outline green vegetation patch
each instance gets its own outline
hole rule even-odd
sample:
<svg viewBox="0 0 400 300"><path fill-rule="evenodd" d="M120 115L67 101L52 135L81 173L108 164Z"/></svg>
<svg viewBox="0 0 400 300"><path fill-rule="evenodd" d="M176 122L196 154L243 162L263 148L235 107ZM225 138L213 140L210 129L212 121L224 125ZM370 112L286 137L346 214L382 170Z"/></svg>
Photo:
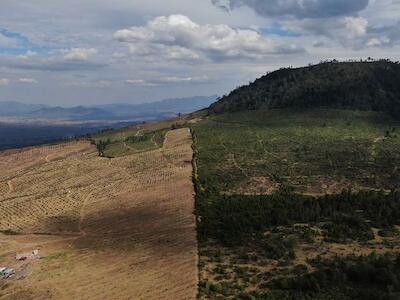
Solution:
<svg viewBox="0 0 400 300"><path fill-rule="evenodd" d="M4 230L0 230L0 234L1 233L5 235L18 235L21 233L19 232L14 230L8 229Z"/></svg>
<svg viewBox="0 0 400 300"><path fill-rule="evenodd" d="M400 142L400 124L389 116L383 113L322 109L312 109L306 111L280 110L240 112L211 117L192 126L196 144L198 173L201 186L208 190L217 190L221 193L238 194L245 193L262 194L275 192L283 186L291 186L296 192L314 194L337 193L346 188L358 190L368 188L378 190L382 189L389 190L400 187Z"/></svg>
<svg viewBox="0 0 400 300"><path fill-rule="evenodd" d="M375 254L358 257L357 256L337 257L331 260L315 259L310 263L318 270L302 275L287 276L275 279L271 282L270 287L274 292L270 295L266 295L266 299L375 299L399 299L400 295L400 255L387 255L379 256Z"/></svg>
<svg viewBox="0 0 400 300"><path fill-rule="evenodd" d="M279 226L293 226L298 223L315 225L319 227L329 241L343 242L350 240L368 241L374 238L371 228L389 228L400 223L400 192L394 192L390 194L375 192L361 192L356 194L345 191L339 194L322 196L318 198L288 193L277 193L273 195L263 195L255 196L245 195L223 196L199 193L197 204L197 214L202 218L198 225L199 239L204 240L211 238L227 245L241 245L246 242L246 238L252 238L257 233L262 233L271 228Z"/></svg>
<svg viewBox="0 0 400 300"><path fill-rule="evenodd" d="M380 276L386 276L382 270L375 271L376 261L368 256L355 259L350 253L370 253L377 249L384 253L395 253L400 244L397 227L400 223L400 150L399 123L386 113L328 109L303 110L268 110L248 111L209 116L205 119L192 125L195 157L194 162L195 177L197 225L199 242L200 270L199 299L363 299L364 295L376 297L367 299L396 299L398 291L391 286L397 279L390 278L383 284L368 285L368 281L350 281L350 265L371 270ZM395 257L386 262L397 267Z"/></svg>
<svg viewBox="0 0 400 300"><path fill-rule="evenodd" d="M99 155L105 157L117 157L157 149L162 147L164 142L165 136L169 129L158 129L160 130L149 131L137 132L133 135L127 136L122 140L118 139L112 139L108 138L107 140L97 139L96 145Z"/></svg>

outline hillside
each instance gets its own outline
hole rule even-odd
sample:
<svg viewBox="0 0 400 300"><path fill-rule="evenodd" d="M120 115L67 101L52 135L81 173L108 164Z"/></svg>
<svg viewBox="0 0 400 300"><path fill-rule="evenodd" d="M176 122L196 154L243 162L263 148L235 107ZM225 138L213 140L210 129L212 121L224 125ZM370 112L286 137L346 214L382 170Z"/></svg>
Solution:
<svg viewBox="0 0 400 300"><path fill-rule="evenodd" d="M400 65L386 61L363 63L328 63L297 69L283 69L269 74L244 87L239 88L212 105L207 112L197 113L202 119L192 125L195 154L194 164L196 172L195 182L200 262L199 267L200 276L199 299L399 299L400 225L400 124L399 120L400 92Z"/></svg>
<svg viewBox="0 0 400 300"><path fill-rule="evenodd" d="M200 282L199 299L399 299L400 288L390 289L400 278L399 266L400 258L400 157L400 123L386 113L322 108L299 110L285 108L234 112L208 116L192 126L195 147L196 193L196 212L199 220L198 225Z"/></svg>
<svg viewBox="0 0 400 300"><path fill-rule="evenodd" d="M320 107L343 108L389 112L400 119L400 64L383 60L372 62L329 62L301 68L286 68L267 74L249 85L240 87L210 106L210 112L218 114L229 112L267 108L278 108L293 107L300 108Z"/></svg>
<svg viewBox="0 0 400 300"><path fill-rule="evenodd" d="M197 249L195 225L191 159L192 155L190 131L186 128L167 130L171 124L164 123L166 132L159 147L113 159L99 157L95 147L86 140L0 152L0 166L3 171L0 175L0 265L14 268L16 273L11 279L0 278L0 299L194 299L197 291ZM38 248L41 259L15 260L15 253L27 253ZM135 130L151 131L153 125L142 126ZM135 127L128 130L134 135Z"/></svg>
<svg viewBox="0 0 400 300"><path fill-rule="evenodd" d="M280 70L234 92L211 106L210 113L203 111L160 122L143 123L118 130L107 130L92 136L88 140L0 153L4 171L0 193L0 232L4 241L0 254L0 264L13 264L13 252L38 245L45 258L36 262L16 265L19 275L7 285L0 285L0 294L12 299L27 293L40 298L69 299L77 295L90 299L95 297L193 299L198 285L197 299L350 299L400 299L400 121L392 114L396 87L386 83L397 78L379 79L380 93L390 95L385 109L377 93L364 99L366 81L341 81L348 89L339 89L339 72L343 67L352 80L368 69L397 68L397 64L380 62L376 63L331 63L300 69ZM260 102L249 109L245 95L260 95L267 92L274 96L279 107ZM319 87L326 71L337 79L326 85L331 102L327 101ZM284 89L277 84L293 72L300 75ZM289 98L289 90L311 101L306 105L297 98ZM316 86L306 91L301 83ZM340 94L345 101L339 101L335 94Z"/></svg>

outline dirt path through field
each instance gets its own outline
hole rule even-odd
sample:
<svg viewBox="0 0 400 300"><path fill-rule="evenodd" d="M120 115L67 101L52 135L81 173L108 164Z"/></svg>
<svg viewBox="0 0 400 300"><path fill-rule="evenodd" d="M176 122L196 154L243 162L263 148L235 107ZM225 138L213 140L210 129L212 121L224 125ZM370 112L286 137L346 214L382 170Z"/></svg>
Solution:
<svg viewBox="0 0 400 300"><path fill-rule="evenodd" d="M136 137L140 136L143 130L144 129L141 129L137 131L135 135Z"/></svg>

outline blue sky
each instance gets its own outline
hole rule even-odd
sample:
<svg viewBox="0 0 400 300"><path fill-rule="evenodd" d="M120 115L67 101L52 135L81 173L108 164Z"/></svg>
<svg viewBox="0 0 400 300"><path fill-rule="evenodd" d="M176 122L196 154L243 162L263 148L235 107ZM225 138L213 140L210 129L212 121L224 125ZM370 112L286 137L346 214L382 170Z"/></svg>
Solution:
<svg viewBox="0 0 400 300"><path fill-rule="evenodd" d="M120 102L137 103L153 101L164 98L200 95L225 94L237 86L253 80L269 71L285 66L300 66L326 59L355 59L371 57L400 60L400 0L200 0L111 0L36 0L26 1L2 0L0 6L0 101L12 100L33 103L42 103L65 106Z"/></svg>

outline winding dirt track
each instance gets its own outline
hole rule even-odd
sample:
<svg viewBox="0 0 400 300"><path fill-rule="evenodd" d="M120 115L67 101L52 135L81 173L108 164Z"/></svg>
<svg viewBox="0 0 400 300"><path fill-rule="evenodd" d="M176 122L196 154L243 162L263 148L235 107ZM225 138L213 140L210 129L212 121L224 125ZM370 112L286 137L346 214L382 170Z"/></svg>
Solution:
<svg viewBox="0 0 400 300"><path fill-rule="evenodd" d="M195 299L197 291L197 248L194 211L194 192L191 178L192 168L190 162L192 158L191 137L189 130L185 128L168 132L163 148L110 160L98 157L94 149L88 144L67 145L63 148L50 149L38 148L32 152L41 163L33 167L23 152L9 153L15 157L0 156L0 166L19 162L19 168L14 168L1 178L13 178L13 183L19 186L12 194L0 192L0 230L11 229L24 233L16 236L0 236L0 265L20 267L13 259L15 252L39 248L44 259L32 262L31 274L22 280L0 281L0 299ZM45 160L52 155L56 160Z"/></svg>

